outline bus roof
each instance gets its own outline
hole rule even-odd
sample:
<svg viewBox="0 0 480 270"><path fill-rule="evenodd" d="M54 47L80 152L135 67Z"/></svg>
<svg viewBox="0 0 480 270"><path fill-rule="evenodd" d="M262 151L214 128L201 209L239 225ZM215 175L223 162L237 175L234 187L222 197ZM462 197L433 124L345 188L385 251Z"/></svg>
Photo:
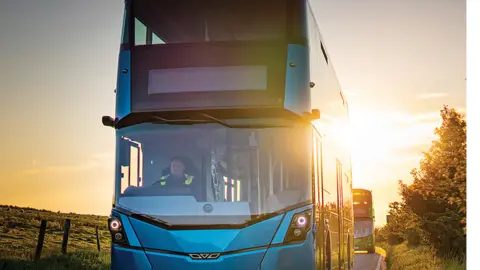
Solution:
<svg viewBox="0 0 480 270"><path fill-rule="evenodd" d="M363 192L372 193L372 190L370 190L359 188L353 188L353 190L351 190L355 193L356 192Z"/></svg>

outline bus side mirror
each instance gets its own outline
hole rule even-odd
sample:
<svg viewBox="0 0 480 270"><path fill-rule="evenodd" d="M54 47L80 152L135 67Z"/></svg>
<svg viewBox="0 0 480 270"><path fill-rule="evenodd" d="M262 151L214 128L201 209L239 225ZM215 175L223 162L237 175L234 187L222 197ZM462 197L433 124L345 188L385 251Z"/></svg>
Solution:
<svg viewBox="0 0 480 270"><path fill-rule="evenodd" d="M312 121L320 119L320 111L317 109L312 109L312 112L304 112L303 114L303 118L308 121Z"/></svg>
<svg viewBox="0 0 480 270"><path fill-rule="evenodd" d="M103 116L102 118L102 122L104 126L111 127L115 128L115 121L112 117L108 116Z"/></svg>

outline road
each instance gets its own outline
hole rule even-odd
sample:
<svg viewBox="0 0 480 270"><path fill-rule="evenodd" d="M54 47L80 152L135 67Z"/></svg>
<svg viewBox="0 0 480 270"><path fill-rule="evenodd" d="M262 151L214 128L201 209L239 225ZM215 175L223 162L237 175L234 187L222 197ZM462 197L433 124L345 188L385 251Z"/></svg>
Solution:
<svg viewBox="0 0 480 270"><path fill-rule="evenodd" d="M356 270L382 270L386 269L383 258L380 254L376 253L366 254L368 253L356 253L355 256L354 261L354 265L353 269Z"/></svg>

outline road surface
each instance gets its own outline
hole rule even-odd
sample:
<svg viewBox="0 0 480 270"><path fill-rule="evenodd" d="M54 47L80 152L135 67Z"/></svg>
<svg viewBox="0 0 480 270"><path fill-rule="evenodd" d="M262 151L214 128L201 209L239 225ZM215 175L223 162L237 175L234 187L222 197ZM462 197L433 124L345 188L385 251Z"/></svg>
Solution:
<svg viewBox="0 0 480 270"><path fill-rule="evenodd" d="M382 270L386 269L383 258L380 254L376 253L366 254L368 253L356 253L355 256L354 261L354 265L353 269L356 270Z"/></svg>

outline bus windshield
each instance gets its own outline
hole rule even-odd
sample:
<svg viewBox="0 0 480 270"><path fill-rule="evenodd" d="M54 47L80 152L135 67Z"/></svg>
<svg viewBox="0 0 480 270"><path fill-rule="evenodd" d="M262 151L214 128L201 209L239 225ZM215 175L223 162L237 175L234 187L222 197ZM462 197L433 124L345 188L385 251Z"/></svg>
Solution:
<svg viewBox="0 0 480 270"><path fill-rule="evenodd" d="M374 230L374 223L372 219L358 219L354 221L354 238L361 238L366 237L373 234Z"/></svg>
<svg viewBox="0 0 480 270"><path fill-rule="evenodd" d="M117 206L132 212L150 216L174 225L243 224L290 207L303 204L311 200L311 145L312 129L304 124L278 128L231 128L215 123L176 125L142 123L117 130L116 191L115 201Z"/></svg>
<svg viewBox="0 0 480 270"><path fill-rule="evenodd" d="M202 1L180 0L155 1L151 0L135 0L133 4L134 33L135 45L175 43L191 43L215 41L241 41L264 40L282 40L286 37L287 13L287 1L269 0L260 1L246 0L233 0L229 1L217 0Z"/></svg>

